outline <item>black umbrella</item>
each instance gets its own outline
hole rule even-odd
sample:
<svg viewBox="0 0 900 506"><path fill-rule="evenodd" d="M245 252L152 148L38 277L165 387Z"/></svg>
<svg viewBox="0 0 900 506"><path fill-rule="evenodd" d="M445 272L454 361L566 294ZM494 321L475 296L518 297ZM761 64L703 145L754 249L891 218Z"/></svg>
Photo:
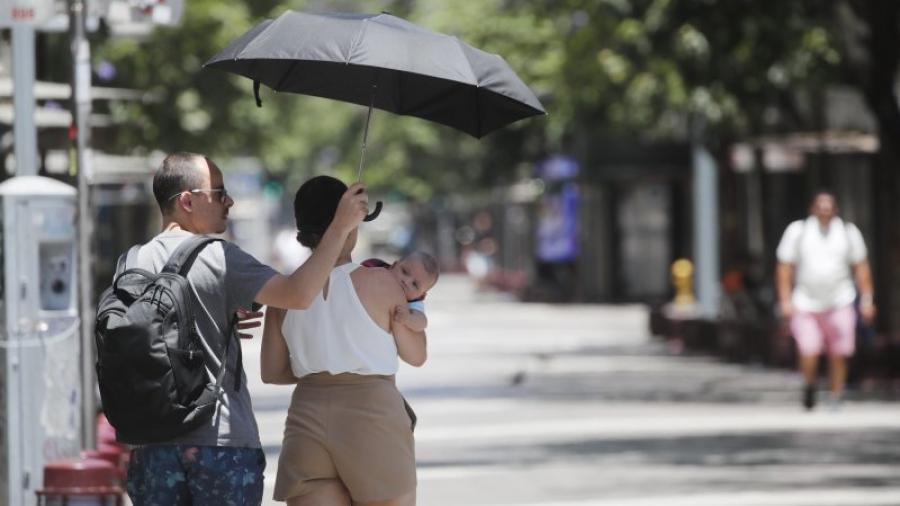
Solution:
<svg viewBox="0 0 900 506"><path fill-rule="evenodd" d="M363 165L369 121L373 107L398 114L415 116L452 127L478 138L520 119L546 113L539 101L500 56L476 49L454 37L430 31L390 14L311 14L289 11L274 20L265 20L242 35L203 65L243 75L253 80L257 104L261 105L258 86L262 83L273 89L323 97L369 106L360 162L360 176Z"/></svg>

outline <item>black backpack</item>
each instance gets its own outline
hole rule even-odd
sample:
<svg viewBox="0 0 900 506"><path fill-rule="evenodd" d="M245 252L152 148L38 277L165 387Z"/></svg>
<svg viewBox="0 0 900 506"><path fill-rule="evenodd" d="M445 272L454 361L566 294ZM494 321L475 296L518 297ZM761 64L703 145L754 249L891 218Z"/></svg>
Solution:
<svg viewBox="0 0 900 506"><path fill-rule="evenodd" d="M225 371L228 348L235 335L236 316L230 323L220 367L215 382L210 382L205 369L204 351L195 325L193 293L186 275L195 258L205 246L220 239L203 236L193 236L180 244L159 274L127 266L134 263L139 246L132 247L123 260L120 256L113 284L101 295L95 327L97 354L96 370L103 409L110 423L116 428L118 441L131 444L142 444L164 442L197 428L212 417ZM235 381L235 389L239 389L240 373Z"/></svg>

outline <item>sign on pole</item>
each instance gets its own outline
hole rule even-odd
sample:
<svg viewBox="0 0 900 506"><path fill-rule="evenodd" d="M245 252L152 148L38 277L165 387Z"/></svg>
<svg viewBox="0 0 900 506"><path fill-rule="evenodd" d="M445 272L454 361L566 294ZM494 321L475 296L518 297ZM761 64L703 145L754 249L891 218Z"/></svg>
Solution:
<svg viewBox="0 0 900 506"><path fill-rule="evenodd" d="M0 28L8 28L18 25L23 25L34 26L42 24L55 14L54 4L53 0L0 0Z"/></svg>

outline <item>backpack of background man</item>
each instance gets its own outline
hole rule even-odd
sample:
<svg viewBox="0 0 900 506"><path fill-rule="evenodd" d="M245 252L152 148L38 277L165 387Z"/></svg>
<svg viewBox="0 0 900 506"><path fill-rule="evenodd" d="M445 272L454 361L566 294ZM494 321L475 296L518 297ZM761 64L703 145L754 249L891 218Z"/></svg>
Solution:
<svg viewBox="0 0 900 506"><path fill-rule="evenodd" d="M795 264L799 265L802 257L803 249L803 244L807 231L807 220L803 219L804 220L796 220L790 224L792 225L797 224L801 229L800 234L796 240L795 250L796 254ZM842 230L846 242L847 248L845 252L847 264L852 264L853 263L850 258L850 254L852 247L849 229L849 226L856 226L851 223L843 220L841 220L843 225Z"/></svg>
<svg viewBox="0 0 900 506"><path fill-rule="evenodd" d="M164 442L197 428L212 417L225 367L225 356L215 382L210 382L206 373L203 347L195 325L193 291L186 276L195 258L206 245L219 239L195 235L181 243L159 274L127 266L134 265L140 245L133 247L124 259L120 258L113 284L101 295L95 327L97 354L96 368L103 409L109 421L116 429L119 441L131 444L142 444ZM233 321L224 348L226 356L234 329Z"/></svg>

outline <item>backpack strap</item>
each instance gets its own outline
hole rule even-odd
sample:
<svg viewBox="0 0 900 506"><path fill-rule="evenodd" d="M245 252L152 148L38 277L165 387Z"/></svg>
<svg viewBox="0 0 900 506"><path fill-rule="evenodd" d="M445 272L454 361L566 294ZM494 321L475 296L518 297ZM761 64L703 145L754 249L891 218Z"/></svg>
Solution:
<svg viewBox="0 0 900 506"><path fill-rule="evenodd" d="M796 248L795 246L796 259L794 263L795 266L798 266L802 257L803 243L806 233L807 224L806 220L797 220L801 225L801 230L800 234L796 240Z"/></svg>
<svg viewBox="0 0 900 506"><path fill-rule="evenodd" d="M856 226L851 223L842 219L844 233L845 239L847 245L846 256L845 260L847 261L848 265L852 266L853 264L851 260L851 253L853 250L853 246L848 227L851 225Z"/></svg>
<svg viewBox="0 0 900 506"><path fill-rule="evenodd" d="M195 235L183 241L173 253L162 270L164 272L177 273L182 276L186 277L194 261L204 247L213 242L224 242L223 239L202 235ZM221 366L216 376L216 387L220 386L223 380L226 369L229 350L232 341L239 339L237 332L237 316L235 315L230 319L225 335L225 343L221 360ZM238 354L234 388L235 392L240 389L241 381L241 371L243 370L241 345L237 344L237 350Z"/></svg>
<svg viewBox="0 0 900 506"><path fill-rule="evenodd" d="M119 256L114 274L114 278L123 273L129 266L133 267L136 263L138 254L141 247L140 243L131 247L127 252Z"/></svg>
<svg viewBox="0 0 900 506"><path fill-rule="evenodd" d="M238 341L240 340L237 330L238 318L236 313L232 317L229 323L228 338L227 338L223 354L223 366L217 376L217 385L221 383L224 376L224 372L226 365L225 360L228 354L228 349L232 341ZM241 384L241 375L243 370L242 355L242 347L239 341L236 346L237 358L237 364L234 381L234 390L239 392Z"/></svg>
<svg viewBox="0 0 900 506"><path fill-rule="evenodd" d="M847 247L846 257L845 259L848 264L852 265L850 258L850 254L852 247L849 229L850 222L841 219L843 231ZM802 245L806 232L807 225L806 220L798 220L802 222L803 227L800 235L797 240L797 244L796 248L797 258L795 264L799 264L802 252Z"/></svg>
<svg viewBox="0 0 900 506"><path fill-rule="evenodd" d="M224 242L223 239L202 235L195 235L182 242L172 254L162 270L162 272L176 273L185 276L199 253L207 245L213 242Z"/></svg>

